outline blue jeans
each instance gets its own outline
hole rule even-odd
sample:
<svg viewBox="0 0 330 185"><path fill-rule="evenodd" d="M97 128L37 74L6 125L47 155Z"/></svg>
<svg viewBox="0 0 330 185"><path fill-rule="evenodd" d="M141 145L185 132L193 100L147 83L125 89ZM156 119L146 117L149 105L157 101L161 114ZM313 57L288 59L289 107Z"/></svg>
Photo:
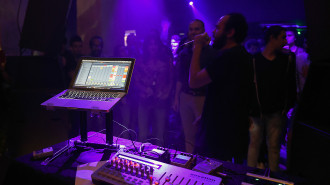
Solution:
<svg viewBox="0 0 330 185"><path fill-rule="evenodd" d="M260 146L262 142L263 136L266 133L266 140L268 152L268 164L271 171L275 172L279 170L280 148L280 139L282 131L282 127L283 127L285 122L283 117L281 113L277 112L278 113L267 114L263 114L262 118L256 117L251 117L252 123L249 129L250 137L250 142L248 150L248 157L247 162L249 167L256 167L258 160L260 150Z"/></svg>

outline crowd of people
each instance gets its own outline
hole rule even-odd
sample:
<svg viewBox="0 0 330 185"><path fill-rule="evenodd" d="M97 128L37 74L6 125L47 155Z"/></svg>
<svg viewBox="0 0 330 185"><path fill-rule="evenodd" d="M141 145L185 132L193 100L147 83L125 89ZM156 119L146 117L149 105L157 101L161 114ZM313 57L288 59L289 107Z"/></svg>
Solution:
<svg viewBox="0 0 330 185"><path fill-rule="evenodd" d="M114 47L113 57L128 57L137 58L128 95L114 108L115 120L129 128L136 131L140 142L153 142L159 145L166 144L166 137L171 114L175 112L180 115L180 119L174 124L182 124L186 152L241 163L246 160L249 167L262 167L259 163L266 163L272 172L279 171L279 163L281 143L288 129L287 114L297 104L307 76L309 63L308 55L304 48L297 46L297 30L292 28L287 29L280 26L271 26L266 28L263 39L259 38L246 39L248 27L245 17L237 12L223 16L219 19L213 32L213 40L205 31L203 20L194 19L189 25L186 38L173 34L171 44L163 43L158 32L153 30L140 42L133 33L127 37L127 46L121 44ZM66 83L70 82L79 57L83 56L82 49L83 40L78 36L70 38L70 49L62 53ZM103 39L99 36L94 36L89 40L90 53L86 56L102 57Z"/></svg>

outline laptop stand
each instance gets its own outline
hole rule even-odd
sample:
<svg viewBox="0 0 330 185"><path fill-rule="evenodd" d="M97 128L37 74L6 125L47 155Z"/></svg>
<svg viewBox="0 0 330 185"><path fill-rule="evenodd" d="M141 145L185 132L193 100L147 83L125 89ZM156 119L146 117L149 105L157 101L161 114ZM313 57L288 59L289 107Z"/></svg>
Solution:
<svg viewBox="0 0 330 185"><path fill-rule="evenodd" d="M80 122L80 134L81 138L80 141L74 141L75 145L82 146L89 146L95 148L111 149L115 149L118 148L114 145L113 144L113 111L112 109L107 113L99 113L101 114L105 114L105 118L106 118L105 122L106 126L106 143L104 144L94 143L90 143L88 142L87 133L87 112L85 111L81 111L80 114L81 117Z"/></svg>
<svg viewBox="0 0 330 185"><path fill-rule="evenodd" d="M40 164L45 166L47 165L65 152L74 147L80 147L82 146L87 147L91 147L97 149L106 149L111 150L118 149L119 147L113 144L113 111L112 108L109 112L105 113L99 113L101 114L105 114L105 118L106 118L105 122L106 126L106 142L105 144L95 143L90 143L88 142L87 133L87 111L80 111L80 137L81 137L80 141L78 140L74 141L73 145L72 146L68 140L68 144L55 153L53 156L48 158L44 160L44 161Z"/></svg>

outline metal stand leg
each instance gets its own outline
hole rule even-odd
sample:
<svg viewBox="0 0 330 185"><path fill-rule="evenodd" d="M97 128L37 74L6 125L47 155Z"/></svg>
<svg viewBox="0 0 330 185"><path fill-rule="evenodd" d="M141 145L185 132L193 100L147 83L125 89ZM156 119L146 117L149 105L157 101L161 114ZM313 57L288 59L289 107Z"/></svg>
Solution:
<svg viewBox="0 0 330 185"><path fill-rule="evenodd" d="M80 130L81 140L82 142L86 142L87 140L87 111L80 111Z"/></svg>
<svg viewBox="0 0 330 185"><path fill-rule="evenodd" d="M114 144L113 143L113 110L110 110L110 112L105 114L106 118L106 143L110 145Z"/></svg>
<svg viewBox="0 0 330 185"><path fill-rule="evenodd" d="M54 156L48 158L41 163L41 165L46 165L55 159L68 150L73 147L80 146L87 146L96 148L111 149L118 149L118 147L113 144L113 111L111 110L107 113L105 113L106 123L106 142L105 144L93 143L88 143L87 132L87 111L80 111L80 118L81 116L80 125L80 134L81 140L79 141L75 141L73 146L69 144L64 147L55 153Z"/></svg>

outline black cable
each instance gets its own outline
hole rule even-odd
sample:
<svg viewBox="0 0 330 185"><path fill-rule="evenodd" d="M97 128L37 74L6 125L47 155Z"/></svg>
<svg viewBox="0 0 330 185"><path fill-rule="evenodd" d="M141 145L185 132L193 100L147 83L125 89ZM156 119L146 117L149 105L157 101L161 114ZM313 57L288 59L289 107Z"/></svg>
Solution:
<svg viewBox="0 0 330 185"><path fill-rule="evenodd" d="M117 124L125 129L122 133L120 133L116 140L116 145L117 147L117 143L119 136L120 136L127 131L132 131L135 135L135 140L134 138L135 142L137 138L137 135L135 131L131 129L129 129L123 125L118 122L114 120L113 120L116 124L117 122ZM135 150L136 151L137 151L137 147L135 145L134 141L133 141L130 133L129 132L129 137Z"/></svg>
<svg viewBox="0 0 330 185"><path fill-rule="evenodd" d="M137 136L134 130L130 129L126 129L128 130L125 130L121 133L119 135L116 140L116 147L118 143L118 139L123 133L127 132L131 132L130 131L134 133L135 133L137 139ZM135 148L136 149L135 145L134 144L133 140L131 140L133 144L133 145Z"/></svg>

